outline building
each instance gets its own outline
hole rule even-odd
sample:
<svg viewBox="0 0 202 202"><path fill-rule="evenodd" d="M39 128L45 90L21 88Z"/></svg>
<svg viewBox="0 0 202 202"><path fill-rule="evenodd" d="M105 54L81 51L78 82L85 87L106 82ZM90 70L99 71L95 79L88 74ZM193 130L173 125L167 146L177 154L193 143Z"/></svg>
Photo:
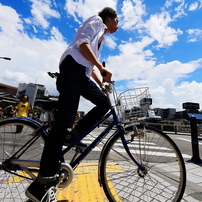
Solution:
<svg viewBox="0 0 202 202"><path fill-rule="evenodd" d="M34 106L34 103L35 99L40 98L45 96L49 96L49 94L44 85L38 84L28 83L30 84L23 83L19 83L18 89L16 95L16 97L20 99L21 98L25 95L27 95L29 97L29 101L32 107Z"/></svg>
<svg viewBox="0 0 202 202"><path fill-rule="evenodd" d="M1 107L5 107L12 104L13 105L15 105L19 100L20 99L16 98L17 89L19 88L12 86L1 83L0 84L0 105Z"/></svg>
<svg viewBox="0 0 202 202"><path fill-rule="evenodd" d="M159 116L164 120L173 119L175 118L176 110L175 108L155 108L153 109L156 115Z"/></svg>
<svg viewBox="0 0 202 202"><path fill-rule="evenodd" d="M19 88L12 86L1 83L0 84L0 92L4 92L11 95L16 96L17 90Z"/></svg>
<svg viewBox="0 0 202 202"><path fill-rule="evenodd" d="M189 119L193 116L197 118L195 119L199 122L202 122L202 114L200 110L199 111L200 107L199 103L185 102L187 103L183 103L182 105L183 109L186 109L183 111L177 112L176 115L177 118L183 118L189 120L191 120Z"/></svg>
<svg viewBox="0 0 202 202"><path fill-rule="evenodd" d="M16 96L9 94L5 92L0 92L0 106L4 108L5 107L9 105L13 105L15 106L18 101L19 103L19 99L16 98Z"/></svg>

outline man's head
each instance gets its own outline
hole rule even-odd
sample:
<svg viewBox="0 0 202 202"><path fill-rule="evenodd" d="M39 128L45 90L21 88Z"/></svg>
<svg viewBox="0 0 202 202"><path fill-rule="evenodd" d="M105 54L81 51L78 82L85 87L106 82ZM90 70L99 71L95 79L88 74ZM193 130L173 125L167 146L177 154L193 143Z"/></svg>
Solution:
<svg viewBox="0 0 202 202"><path fill-rule="evenodd" d="M24 95L22 99L22 100L24 103L28 102L29 99L27 95Z"/></svg>
<svg viewBox="0 0 202 202"><path fill-rule="evenodd" d="M105 24L106 18L106 17L113 18L117 17L117 12L113 9L109 7L106 7L102 9L98 14L102 19Z"/></svg>
<svg viewBox="0 0 202 202"><path fill-rule="evenodd" d="M113 9L109 7L105 7L105 8L101 10L98 14L102 19L104 24L107 26L107 30L106 33L113 33L117 31L118 27L118 21L117 12Z"/></svg>

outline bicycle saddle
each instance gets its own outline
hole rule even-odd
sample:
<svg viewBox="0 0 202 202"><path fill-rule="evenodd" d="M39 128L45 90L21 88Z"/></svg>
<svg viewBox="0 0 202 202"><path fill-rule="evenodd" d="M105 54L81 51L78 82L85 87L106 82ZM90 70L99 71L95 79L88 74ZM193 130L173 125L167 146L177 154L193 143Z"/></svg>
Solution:
<svg viewBox="0 0 202 202"><path fill-rule="evenodd" d="M52 100L45 100L37 99L39 100L35 100L34 104L34 108L40 109L47 110L49 111L57 108L58 106L58 101Z"/></svg>

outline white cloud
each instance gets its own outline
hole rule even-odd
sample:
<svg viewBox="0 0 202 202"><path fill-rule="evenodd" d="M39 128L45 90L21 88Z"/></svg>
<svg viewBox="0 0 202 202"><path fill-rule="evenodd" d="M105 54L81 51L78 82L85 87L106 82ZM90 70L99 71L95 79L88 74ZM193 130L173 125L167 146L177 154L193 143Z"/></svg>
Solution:
<svg viewBox="0 0 202 202"><path fill-rule="evenodd" d="M172 12L173 20L177 20L175 19L180 18L184 16L185 15L187 15L185 11L185 10L187 6L187 4L185 4L185 0L166 0L165 4L164 5L163 10L168 10L171 14ZM178 4L177 5L177 6L174 5ZM170 8L172 9L169 9Z"/></svg>
<svg viewBox="0 0 202 202"><path fill-rule="evenodd" d="M154 105L151 107L157 107L168 108L170 107L179 109L180 111L182 102L191 101L195 101L199 102L200 100L198 94L202 93L201 87L199 92L198 90L197 96L195 96L196 90L190 90L190 88L194 86L192 82L180 82L185 78L191 73L202 67L202 59L198 60L187 63L182 63L178 61L174 61L164 64L157 65L141 73L142 78L146 78L144 85L149 86L150 88L150 92L154 100ZM136 87L138 83L135 79L131 85L136 85ZM182 85L184 90L180 92ZM202 86L202 83L198 83L199 86ZM186 86L188 87L186 90Z"/></svg>
<svg viewBox="0 0 202 202"><path fill-rule="evenodd" d="M172 6L173 6L174 3L184 3L184 0L166 0L165 4L163 5L167 8L168 8Z"/></svg>
<svg viewBox="0 0 202 202"><path fill-rule="evenodd" d="M171 21L172 23L172 20L169 13L165 11L164 11L161 13L155 14L150 16L150 19L146 21L145 25L144 25L147 30L147 33L154 39L158 42L157 48L158 47L165 47L173 45L173 43L177 41L178 39L178 35L182 34L182 31L179 29L175 30L174 28L168 26Z"/></svg>
<svg viewBox="0 0 202 202"><path fill-rule="evenodd" d="M57 41L63 41L64 39L62 35L59 31L58 28L54 27L52 27L51 32L52 35L51 38L56 40Z"/></svg>
<svg viewBox="0 0 202 202"><path fill-rule="evenodd" d="M183 82L178 86L176 86L173 90L172 95L173 93L173 99L177 100L178 103L177 107L179 109L177 110L182 109L182 103L187 102L193 102L200 103L200 109L202 105L201 99L202 85L202 83L198 83L195 81L191 81L193 82Z"/></svg>
<svg viewBox="0 0 202 202"><path fill-rule="evenodd" d="M188 42L194 42L198 41L202 39L202 30L200 29L188 29L187 32L189 34L188 37Z"/></svg>
<svg viewBox="0 0 202 202"><path fill-rule="evenodd" d="M124 28L128 35L123 39L111 35L106 37L106 46L113 50L118 48L119 52L113 53L106 60L107 66L113 73L112 79L121 83L118 87L119 90L128 88L132 88L142 86L149 86L153 101L152 107L176 107L179 111L183 102L190 101L197 102L201 100L202 88L202 83L194 81L184 82L184 78L187 78L197 70L202 69L202 59L196 59L190 62L181 62L176 55L175 61L172 57L168 63L157 65L157 57L158 51L153 49L154 45L161 48L172 48L178 39L178 36L183 33L178 25L174 27L173 25L179 18L184 16L186 6L183 0L166 0L168 10L160 10L154 14L149 16L145 5L139 0L132 1L127 0L118 5L118 1L114 0L106 0L100 1L88 0L84 1L80 0L76 1L71 0L67 0L66 8L69 16L73 16L76 21L81 21L93 14L97 14L97 12L107 5L114 8L118 7L123 12L120 18L120 29ZM58 64L60 57L67 45L57 25L52 26L51 19L63 17L55 9L56 3L52 6L49 0L32 0L32 16L23 20L23 16L10 7L0 4L0 56L12 57L11 61L0 60L1 69L0 82L18 87L18 83L39 83L45 85L48 91L52 94L57 94L55 87L55 81L47 75L46 71L58 71ZM189 29L187 32L189 41L196 41L201 39L202 33L202 29ZM48 34L43 39L37 38L34 34L39 32L42 26ZM88 102L81 99L80 110L88 110L92 105ZM26 21L34 30L31 37L26 33L27 24L22 24ZM138 29L139 33L139 38L134 38L134 29ZM168 13L171 9L173 12ZM171 7L175 4L177 6Z"/></svg>
<svg viewBox="0 0 202 202"><path fill-rule="evenodd" d="M106 36L105 37L105 45L109 48L113 50L114 49L118 46L117 45L115 41L118 40L112 35L108 35Z"/></svg>
<svg viewBox="0 0 202 202"><path fill-rule="evenodd" d="M113 80L117 81L124 80L124 86L119 86L119 90L123 90L129 88L144 86L149 86L150 90L153 100L153 108L159 107L166 108L177 108L177 110L182 110L182 103L189 101L200 102L199 96L195 96L196 91L191 91L187 94L186 85L189 89L194 86L194 82L181 82L191 74L197 70L197 69L202 68L202 59L197 60L186 63L183 63L179 61L174 61L163 64L156 65L154 56L151 50L145 48L153 42L152 38L146 37L140 42L134 43L128 43L119 45L120 55L110 56L107 61L107 66L113 73ZM202 88L201 90L202 83L198 83L197 89L200 89L197 94L202 94ZM184 91L180 92L182 85Z"/></svg>
<svg viewBox="0 0 202 202"><path fill-rule="evenodd" d="M201 9L202 7L202 0L199 0L199 9Z"/></svg>
<svg viewBox="0 0 202 202"><path fill-rule="evenodd" d="M124 0L126 1L123 1L122 12L121 18L122 18L121 22L121 26L122 28L127 30L134 29L136 25L141 23L142 19L141 20L142 16L146 14L145 7L140 0L136 0L132 1L128 0Z"/></svg>
<svg viewBox="0 0 202 202"><path fill-rule="evenodd" d="M84 0L86 1L80 0L76 1L72 0L66 0L66 3L65 8L67 12L67 14L73 17L74 17L75 21L76 21L80 23L92 15L96 15L102 9L107 6L107 7L111 7L115 9L116 9L117 3L117 1L115 0L104 0L100 1L90 0Z"/></svg>
<svg viewBox="0 0 202 202"><path fill-rule="evenodd" d="M175 12L176 12L173 17L175 19L182 17L185 15L187 15L185 11L185 5L186 7L185 2L184 0L183 0L181 4L175 8Z"/></svg>
<svg viewBox="0 0 202 202"><path fill-rule="evenodd" d="M188 9L189 11L193 11L197 9L198 7L198 2L195 2L191 4Z"/></svg>
<svg viewBox="0 0 202 202"><path fill-rule="evenodd" d="M6 56L11 58L11 61L6 61L0 60L1 66L2 67L1 72L0 78L1 82L9 85L18 86L19 83L27 83L31 82L33 83L37 82L39 83L43 82L43 83L52 94L56 94L55 85L55 81L49 78L46 72L49 71L58 71L58 65L60 57L67 45L64 41L62 35L55 26L50 31L51 35L49 39L45 40L34 37L30 38L24 31L24 27L20 18L16 11L9 7L0 4L0 39L1 43L0 52L1 56ZM8 16L5 19L4 16Z"/></svg>
<svg viewBox="0 0 202 202"><path fill-rule="evenodd" d="M148 49L146 47L153 42L153 39L148 37L143 37L141 41L139 42L129 42L118 46L119 50L120 50L120 54L115 56L109 56L107 60L108 64L107 65L113 73L113 79L118 80L124 80L137 79L141 77L141 73L154 66L155 64L155 58L153 58L153 53Z"/></svg>
<svg viewBox="0 0 202 202"><path fill-rule="evenodd" d="M2 31L2 33L6 33L7 34L11 37L15 37L15 36L19 31L22 32L23 32L23 23L16 11L10 7L6 6L3 6L1 3L0 5L0 31Z"/></svg>
<svg viewBox="0 0 202 202"><path fill-rule="evenodd" d="M32 3L31 8L31 12L33 16L32 18L26 19L25 19L28 24L29 22L36 25L39 25L46 29L47 28L49 27L49 21L46 19L53 18L60 18L60 14L56 11L57 10L51 9L51 1L49 0L30 0Z"/></svg>

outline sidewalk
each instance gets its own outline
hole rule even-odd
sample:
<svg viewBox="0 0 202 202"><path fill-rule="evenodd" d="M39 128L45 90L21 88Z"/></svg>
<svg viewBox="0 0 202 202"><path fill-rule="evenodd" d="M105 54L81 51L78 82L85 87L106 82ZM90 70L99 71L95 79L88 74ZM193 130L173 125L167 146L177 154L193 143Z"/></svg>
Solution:
<svg viewBox="0 0 202 202"><path fill-rule="evenodd" d="M65 190L59 191L58 196L58 202L106 202L108 201L98 181L98 161L101 149L104 145L102 143L100 150L96 150L96 151L89 159L82 161L77 168L74 173L74 178L72 183ZM191 161L186 157L185 163L187 175L187 180L185 192L183 197L182 202L202 202L202 163L196 164ZM91 138L94 139L96 138L93 135L97 136L100 132L98 130L98 134L95 132L91 134ZM0 195L0 202L6 196ZM27 197L23 196L24 201L28 202ZM21 199L15 199L15 202L23 201ZM12 200L3 200L10 202ZM18 181L20 177L16 177ZM10 179L13 180L15 183L15 179ZM18 188L21 189L21 187ZM98 129L99 130L103 129ZM23 189L24 191L24 186Z"/></svg>
<svg viewBox="0 0 202 202"><path fill-rule="evenodd" d="M75 173L73 182L67 188L63 190L58 193L58 202L106 202L108 201L103 191L98 182L97 165L97 163L92 163L89 162L85 163L81 163L80 168L78 167L76 172ZM202 202L202 164L198 164L198 165L191 162L185 162L187 173L187 183L185 192L183 198L180 202ZM16 200L16 202L20 201ZM28 200L24 201L28 202ZM1 197L0 200L1 202Z"/></svg>
<svg viewBox="0 0 202 202"><path fill-rule="evenodd" d="M108 201L103 191L98 182L97 177L97 163L88 163L81 165L81 167L85 167L86 171L85 169L86 174L79 175L79 172L84 172L84 170L79 170L79 168L76 174L75 173L76 179L69 187L69 188L59 192L58 197L59 202L99 202ZM187 183L185 192L183 197L182 202L202 202L202 164L198 165L191 162L185 162L186 166L187 174Z"/></svg>
<svg viewBox="0 0 202 202"><path fill-rule="evenodd" d="M202 162L198 164L193 163L190 159L189 161L185 161L186 170L187 174L187 182L184 196L183 198L185 202L202 202ZM189 133L177 133L177 135L186 135L191 136L191 134ZM171 134L175 134L176 133L172 132L165 131L165 133ZM198 138L202 138L201 134ZM200 141L197 143L200 144Z"/></svg>
<svg viewBox="0 0 202 202"><path fill-rule="evenodd" d="M197 202L202 201L202 163L200 164L194 164L193 162L189 161L190 162L185 162L187 174L187 183L185 192L184 197L183 196L184 201L191 202Z"/></svg>
<svg viewBox="0 0 202 202"><path fill-rule="evenodd" d="M76 179L67 189L60 192L59 193L58 198L59 202L99 202L108 201L103 191L98 182L97 171L97 163L92 163L88 162L85 164L86 163L81 163L81 168L78 169L75 174L76 178ZM187 174L187 182L185 192L183 197L182 202L202 202L202 163L200 164L195 164L191 161L185 161L185 163Z"/></svg>

